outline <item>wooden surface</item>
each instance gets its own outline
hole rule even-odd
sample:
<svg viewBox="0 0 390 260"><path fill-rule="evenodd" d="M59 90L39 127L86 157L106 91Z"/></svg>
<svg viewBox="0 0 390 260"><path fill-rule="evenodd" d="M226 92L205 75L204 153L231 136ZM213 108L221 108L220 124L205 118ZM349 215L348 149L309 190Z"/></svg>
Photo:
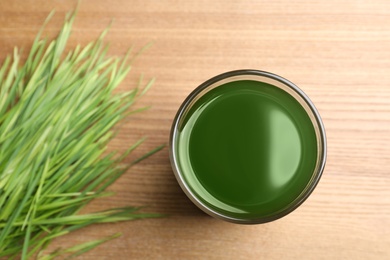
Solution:
<svg viewBox="0 0 390 260"><path fill-rule="evenodd" d="M189 92L201 83L214 75L234 69L251 68L273 72L291 80L306 92L317 106L326 127L328 140L328 160L322 179L311 197L299 208L287 217L269 224L246 226L225 223L207 216L195 207L179 188L170 167L167 148L138 165L111 187L118 195L94 203L89 207L89 211L128 205L150 205L145 211L167 213L167 218L94 226L59 239L52 247L67 246L119 232L124 236L83 255L78 259L390 259L390 1L386 0L262 1L231 1L214 0L188 1L148 0L130 1L82 0L69 47L95 39L114 17L114 23L107 39L111 45L111 55L123 55L132 44L138 49L152 40L154 46L135 62L134 69L121 87L128 90L134 86L141 72L148 78L157 77L156 84L138 105L153 105L150 111L132 117L111 147L122 151L141 136L149 136L148 142L133 156L138 155L162 143L167 143L172 120L178 107ZM28 1L0 0L0 61L16 46L28 48L49 11L54 8L58 11L46 31L48 35L55 35L61 25L65 12L75 7L77 1Z"/></svg>

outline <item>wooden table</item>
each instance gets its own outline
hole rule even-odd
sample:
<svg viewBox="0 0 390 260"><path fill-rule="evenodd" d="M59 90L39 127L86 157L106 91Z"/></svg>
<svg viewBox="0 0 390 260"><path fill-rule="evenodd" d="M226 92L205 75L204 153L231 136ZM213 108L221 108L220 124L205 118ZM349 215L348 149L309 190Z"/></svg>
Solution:
<svg viewBox="0 0 390 260"><path fill-rule="evenodd" d="M133 168L110 188L116 195L91 204L89 211L128 205L149 205L146 211L170 214L165 218L93 226L58 239L52 247L68 246L120 232L122 237L105 244L84 255L79 259L390 259L390 0L344 0L310 1L303 0L245 1L199 0L195 1L141 0L82 0L69 47L95 39L114 17L114 24L106 39L111 45L111 55L122 55L132 43L137 50L152 40L155 44L134 63L134 70L120 88L127 89L133 88L141 72L147 78L156 77L157 81L152 89L138 104L154 106L149 111L132 117L112 144L113 149L123 150L142 136L149 136L148 142L132 156L137 156L162 143L167 143L172 120L178 107L191 90L210 77L232 69L252 68L270 71L290 79L309 95L319 110L327 130L328 144L327 166L318 187L307 201L290 215L273 223L245 226L227 223L209 217L196 208L179 188L170 167L167 148ZM46 31L49 36L55 35L61 26L65 12L75 7L76 1L47 1L1 0L0 5L0 61L12 50L13 46L28 48L49 11L54 8L58 11Z"/></svg>

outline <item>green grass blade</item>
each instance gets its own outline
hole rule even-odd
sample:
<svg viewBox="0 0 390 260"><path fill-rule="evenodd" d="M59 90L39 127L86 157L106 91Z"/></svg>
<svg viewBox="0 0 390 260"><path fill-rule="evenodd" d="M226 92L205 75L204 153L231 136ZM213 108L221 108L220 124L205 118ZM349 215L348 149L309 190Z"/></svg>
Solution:
<svg viewBox="0 0 390 260"><path fill-rule="evenodd" d="M107 57L109 45L103 42L108 28L101 33L98 39L82 47L78 45L68 53L66 46L71 33L76 11L67 14L64 24L57 37L53 40L41 39L43 29L55 12L50 13L36 37L25 62L21 61L19 50L15 48L12 55L7 56L0 68L0 159L0 241L0 257L29 259L36 254L43 259L49 259L64 254L70 257L75 257L109 240L109 238L89 242L64 250L57 250L46 256L43 252L53 239L90 225L100 223L124 221L146 218L161 217L161 215L152 213L140 213L139 208L128 207L83 214L78 214L91 200L114 194L106 189L133 165L150 156L163 148L159 147L132 161L128 157L145 139L140 139L124 152L109 151L108 145L119 129L118 125L125 117L148 108L131 109L136 100L146 93L155 81L151 80L142 88L142 75L139 86L122 93L118 93L118 85L124 80L131 69L131 62L140 54L130 57L130 49L124 58Z"/></svg>

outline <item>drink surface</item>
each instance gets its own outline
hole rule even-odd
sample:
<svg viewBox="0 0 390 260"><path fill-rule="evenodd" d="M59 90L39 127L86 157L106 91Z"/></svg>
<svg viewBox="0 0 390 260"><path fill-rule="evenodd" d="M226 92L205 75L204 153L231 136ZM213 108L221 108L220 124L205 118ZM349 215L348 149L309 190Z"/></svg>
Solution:
<svg viewBox="0 0 390 260"><path fill-rule="evenodd" d="M252 219L272 216L284 209L294 201L305 188L311 179L316 164L317 152L317 142L314 127L308 115L299 103L293 97L283 90L265 83L254 81L243 80L224 84L211 90L197 100L190 110L186 112L179 126L176 144L176 156L179 169L188 187L198 200L216 212L232 218Z"/></svg>

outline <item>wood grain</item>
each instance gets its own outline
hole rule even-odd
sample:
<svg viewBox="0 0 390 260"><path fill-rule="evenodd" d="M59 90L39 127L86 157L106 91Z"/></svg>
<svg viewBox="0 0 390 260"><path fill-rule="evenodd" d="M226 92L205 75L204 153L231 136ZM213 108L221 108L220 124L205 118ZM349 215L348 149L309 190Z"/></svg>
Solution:
<svg viewBox="0 0 390 260"><path fill-rule="evenodd" d="M166 149L133 168L110 188L118 194L114 197L95 202L89 207L90 211L127 205L149 205L148 211L170 214L167 218L94 226L59 239L50 247L68 246L122 231L123 236L79 257L79 259L390 259L390 0L266 1L237 1L111 0L82 0L69 47L92 40L114 19L114 23L107 39L111 45L111 55L123 55L132 44L138 49L150 41L155 43L135 64L133 72L121 87L127 89L132 88L141 72L148 78L157 77L156 84L139 105L151 104L153 108L149 111L132 117L112 144L113 149L123 150L139 137L148 136L148 141L134 156L139 155L162 143L167 143L172 120L179 105L190 91L207 79L217 74L234 69L251 68L270 71L288 78L305 91L316 105L324 121L328 139L328 160L322 179L313 194L301 207L285 218L269 224L246 226L225 223L207 216L201 212L187 199L175 180L171 170ZM17 45L27 50L48 12L55 8L58 12L45 31L50 37L59 31L64 13L75 7L77 1L43 1L1 0L0 5L0 61Z"/></svg>

